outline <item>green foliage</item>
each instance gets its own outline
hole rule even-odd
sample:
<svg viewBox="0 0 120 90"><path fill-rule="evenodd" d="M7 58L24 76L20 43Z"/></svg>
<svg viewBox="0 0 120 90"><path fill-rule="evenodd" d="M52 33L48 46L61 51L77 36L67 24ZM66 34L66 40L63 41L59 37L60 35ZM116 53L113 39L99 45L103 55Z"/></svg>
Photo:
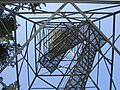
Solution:
<svg viewBox="0 0 120 90"><path fill-rule="evenodd" d="M21 8L23 11L26 7L28 10L32 10L32 12L35 12L38 8L41 9L41 5L47 6L46 5L45 3L21 3L20 4L0 4L0 7L1 7L5 8L6 6L7 5L11 6L12 8L11 7L11 12L9 14L5 14L3 9L0 8L0 63L0 67L4 65L11 57L11 56L14 52L15 46L13 40L14 39L12 34L12 30L13 32L16 26L17 27L15 24L15 19L14 21L12 14L13 16L12 12L18 12ZM15 82L6 87L3 87L2 90L17 90L17 83L15 80ZM20 44L18 44L18 47L20 47ZM11 66L13 66L12 63Z"/></svg>
<svg viewBox="0 0 120 90"><path fill-rule="evenodd" d="M15 82L6 87L3 87L2 90L17 90L18 85L16 80Z"/></svg>
<svg viewBox="0 0 120 90"><path fill-rule="evenodd" d="M12 31L14 31L15 23L14 19L12 17L6 18L8 17L2 18L1 16L0 21L0 37L4 37L9 34L12 34Z"/></svg>
<svg viewBox="0 0 120 90"><path fill-rule="evenodd" d="M4 65L9 59L11 56L14 50L14 46L11 42L10 44L10 40L9 37L4 37L0 38L0 66Z"/></svg>
<svg viewBox="0 0 120 90"><path fill-rule="evenodd" d="M13 16L12 12L18 12L21 8L23 11L26 7L28 10L32 10L32 12L35 12L38 8L41 9L41 5L47 6L46 5L45 3L20 3L18 4L0 4L1 7L5 8L6 6L7 5L11 6L11 12L9 14L5 14L3 9L0 9L0 66L4 65L10 58L12 53L14 52L14 44L10 42L13 40L12 31L14 31L15 27L17 27L15 24L15 19L14 21L12 14Z"/></svg>
<svg viewBox="0 0 120 90"><path fill-rule="evenodd" d="M4 65L10 58L14 51L13 38L12 31L14 31L14 26L15 26L14 22L15 22L12 16L8 17L7 18L7 14L6 16L1 16L0 19L0 66Z"/></svg>
<svg viewBox="0 0 120 90"><path fill-rule="evenodd" d="M38 9L36 8L41 9L42 9L41 6L42 5L44 5L46 8L46 4L44 3L20 3L18 4L8 4L13 8L11 10L14 12L18 12L21 8L23 11L26 7L28 10L32 10L32 12L34 12ZM16 7L13 7L14 6Z"/></svg>

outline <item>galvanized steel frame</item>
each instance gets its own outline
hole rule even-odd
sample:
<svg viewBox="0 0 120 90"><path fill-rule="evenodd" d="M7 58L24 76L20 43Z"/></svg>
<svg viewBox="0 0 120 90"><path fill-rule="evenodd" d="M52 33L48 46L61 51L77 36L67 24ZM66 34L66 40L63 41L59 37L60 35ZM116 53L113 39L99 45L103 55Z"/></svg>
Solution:
<svg viewBox="0 0 120 90"><path fill-rule="evenodd" d="M65 1L60 1L63 3L61 7L55 12L38 12L36 13L41 13L48 14L46 13L51 13L53 14L49 17L47 17L48 19L37 31L36 28L35 28L37 24L39 25L37 21L37 23L28 18L24 17L24 13L25 14L30 14L31 12L30 13L26 12L22 12L14 13L16 15L26 20L26 23L29 21L33 23L33 29L31 32L31 35L29 39L27 37L28 36L26 32L26 40L26 41L22 47L21 47L19 51L17 51L11 59L0 69L0 73L2 73L7 66L8 66L10 62L16 58L19 53L26 47L27 47L25 56L24 54L23 57L23 62L25 61L27 62L28 76L27 75L28 81L28 90L33 89L32 85L33 85L36 79L37 78L38 78L46 83L52 87L54 88L46 88L48 87L42 88L33 88L36 89L56 89L56 90L60 89L64 89L64 87L60 87L60 85L62 81L65 76L70 76L70 74L66 72L65 74L61 72L63 74L53 75L49 75L51 74L45 75L39 75L38 72L40 71L40 67L38 70L38 66L39 65L35 64L35 67L36 69L34 70L27 59L25 59L28 53L29 43L34 39L35 48L34 46L35 51L35 55L37 59L37 57L36 54L38 50L36 48L37 43L36 42L36 37L39 32L47 26L51 20L56 19L55 15L57 15L61 16L56 18L60 18L63 17L60 15L63 14L67 16L63 16L65 18L68 20L67 17L68 16L72 14L79 14L83 15L84 19L85 19L98 31L100 35L102 35L105 40L110 44L110 48L112 48L112 61L106 60L110 65L111 66L110 77L110 88L108 89L112 90L113 87L117 90L115 84L113 80L113 75L114 59L114 51L116 51L120 56L120 50L117 49L114 45L116 41L120 36L120 34L115 40L115 16L120 13L120 10L119 10L116 12L93 12L95 11L110 8L120 6L118 5L97 9L87 11L83 11L73 2L82 3L109 3L107 2L114 4L112 3L116 4L120 3L120 1L118 0L114 1L116 0L110 1L106 0L106 1L101 0L97 1L99 0L92 1L90 2L86 0L82 1L76 0L72 0L70 1L72 5L78 12L59 12L68 4L63 2ZM112 36L113 40L111 43L110 41L94 24L93 22L102 20L103 19L109 17L109 16L113 16L113 34ZM50 83L48 82L50 81L45 80L42 78L40 78L44 76L45 77L63 76L59 85L58 86L58 87L55 86ZM93 17L96 19L92 21L84 14L102 14L104 15L105 13L105 16L99 18ZM104 58L105 60L105 54L102 54L101 51L99 51L102 56L98 61L95 66L94 65L91 71L91 72L97 65L99 69L99 65L100 61ZM29 76L30 78L29 70L30 68L33 72L35 76L31 83L30 84ZM0 3L9 3L12 1L13 2L19 2L15 0L8 1L8 0L5 2L5 0L4 1L0 1ZM98 84L95 84L94 80L93 80L90 75L89 77L92 81L96 87L99 87ZM18 77L18 84L19 82L19 74L20 76L21 69L20 69L16 76ZM70 17L79 21L78 17ZM26 0L26 1L24 0L24 2L34 2L31 0L32 1ZM60 2L59 0L57 1L58 0L54 1L54 0L50 2ZM60 23L56 25L58 25L63 22L58 22L56 23ZM19 61L15 64L18 66ZM6 10L10 12L10 10L6 8ZM33 35L32 32L33 30L35 31ZM35 62L36 64L37 60L35 58ZM22 64L18 67L21 67L22 69ZM20 90L20 87L18 87L18 90ZM26 30L28 26L27 27L27 23L26 26ZM39 0L35 1L37 2ZM18 68L15 69L18 70ZM55 27L54 30L56 27L55 25ZM69 69L68 67L67 70ZM98 73L99 75L99 70ZM97 79L99 76L98 74L98 76ZM22 13L23 15L21 15ZM66 22L68 23L70 22ZM53 23L54 25L54 22ZM108 50L109 52L109 49ZM107 68L107 65L106 66Z"/></svg>

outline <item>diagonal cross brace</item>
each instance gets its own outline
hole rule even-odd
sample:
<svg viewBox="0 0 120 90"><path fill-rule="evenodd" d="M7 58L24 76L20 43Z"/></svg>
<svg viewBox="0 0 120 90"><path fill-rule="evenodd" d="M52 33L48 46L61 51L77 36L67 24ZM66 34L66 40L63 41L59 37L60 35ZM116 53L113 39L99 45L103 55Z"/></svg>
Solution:
<svg viewBox="0 0 120 90"><path fill-rule="evenodd" d="M79 28L81 35L86 38L86 43L84 47L83 45L84 49L83 47L82 51L78 57L76 65L74 66L72 71L71 74L71 75L65 87L65 90L73 89L77 90L75 89L79 88L84 90L86 85L89 74L92 67L92 65L94 61L95 56L97 51L99 51L100 47L101 49L102 47L106 42L100 34L96 32L94 28L92 27L90 27L92 26L88 23L87 22L85 26L84 23L80 23L83 24L81 28ZM96 85L95 85L98 90L99 90L99 87ZM78 76L76 76L76 74L81 74Z"/></svg>
<svg viewBox="0 0 120 90"><path fill-rule="evenodd" d="M116 52L120 55L120 52L109 40L98 28L91 20L87 17L77 5L73 3L71 3L72 6L79 12L80 12L81 15L89 22L91 26L93 26L96 31L105 39Z"/></svg>
<svg viewBox="0 0 120 90"><path fill-rule="evenodd" d="M57 11L56 9L56 12L52 15L50 17L37 31L26 41L23 45L13 56L14 57L10 57L12 58L0 69L0 73L8 66L11 61L13 61L16 56L27 46L30 42L40 31L41 30L46 26L44 25L46 25L53 19L55 15L63 9L67 4L68 3L64 3Z"/></svg>
<svg viewBox="0 0 120 90"><path fill-rule="evenodd" d="M69 90L73 89L77 90L81 89L79 90L85 90L85 88L87 81L90 71L91 68L96 54L96 50L92 45L88 44L86 44L83 49L78 59L77 58L77 63L74 67L73 72L72 70L71 75L65 87L65 90ZM77 76L75 75L78 74Z"/></svg>
<svg viewBox="0 0 120 90"><path fill-rule="evenodd" d="M73 48L77 45L83 42L85 40L81 37L83 36L79 33L79 30L76 30L72 29L74 30L69 30L69 28L65 28L67 29L56 39L50 44L51 48L52 49L48 50L49 51L45 53L39 60L40 63L51 73L53 73L57 68L60 62L63 58L67 51Z"/></svg>

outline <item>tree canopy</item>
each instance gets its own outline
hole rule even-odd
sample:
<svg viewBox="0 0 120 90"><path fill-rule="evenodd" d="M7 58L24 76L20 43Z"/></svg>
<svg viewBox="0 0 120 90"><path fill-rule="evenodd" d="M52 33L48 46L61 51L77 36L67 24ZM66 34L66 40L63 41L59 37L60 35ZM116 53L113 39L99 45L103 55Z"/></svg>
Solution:
<svg viewBox="0 0 120 90"><path fill-rule="evenodd" d="M0 28L1 26L0 31L0 66L5 64L9 59L11 55L11 53L13 53L15 47L14 42L11 43L11 41L14 41L13 38L13 33L11 32L15 31L16 28L14 27L17 27L15 22L16 22L14 18L11 13L14 12L18 12L21 8L23 11L25 7L26 8L29 10L32 10L32 12L35 12L37 8L41 9L41 5L47 6L46 5L45 3L20 3L16 4L10 3L12 4L0 4ZM11 8L11 12L8 14L5 13L4 10L7 5L9 5Z"/></svg>
<svg viewBox="0 0 120 90"><path fill-rule="evenodd" d="M41 9L41 5L43 4L45 7L46 5L45 3L28 3L20 4L22 3L17 4L13 4L13 3L11 4L0 4L0 67L1 67L10 59L12 55L15 51L15 47L13 31L15 31L17 29L17 25L12 13L13 12L18 12L21 8L23 11L25 7L29 10L30 10L34 13L37 9L37 8ZM3 87L2 90L6 90L10 89L11 90L15 90L16 87L17 89L17 82L13 82L15 83L11 84L7 87ZM12 8L10 8L11 10L12 11L7 14L4 12L7 5L8 5ZM17 44L18 47L20 47L20 44ZM11 66L13 66L12 63Z"/></svg>

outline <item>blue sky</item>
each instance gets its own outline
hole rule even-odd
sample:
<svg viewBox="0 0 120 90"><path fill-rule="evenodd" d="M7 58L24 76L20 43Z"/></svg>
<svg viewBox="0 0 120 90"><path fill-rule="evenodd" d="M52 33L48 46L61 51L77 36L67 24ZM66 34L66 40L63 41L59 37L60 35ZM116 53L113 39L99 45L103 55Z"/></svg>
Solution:
<svg viewBox="0 0 120 90"><path fill-rule="evenodd" d="M101 90L108 90L109 88L109 79L107 70L105 64L104 60L103 59L100 63L100 70L99 85ZM17 17L17 21L20 25L20 26L17 31L17 42L21 44L22 45L24 44L26 39L25 30L26 29L25 26L26 20L25 20L21 18ZM12 83L16 80L16 77L15 68L7 67L4 71L0 76L2 76L4 78L4 82L8 85ZM119 71L120 65L119 66L120 61L120 57L115 51L114 68L114 78L113 78L115 82L116 86L118 90L120 89L120 84L119 86L120 80L120 69ZM109 38L112 34L112 17L110 17L103 20L101 20L101 28L100 30ZM22 90L27 90L27 70L27 65L25 61L24 62L21 74L20 75L20 85ZM34 69L34 40L32 40L30 44L29 49L28 58L30 63L33 67ZM84 11L98 7L103 7L108 5L96 4L78 4L79 7ZM47 4L47 6L46 7L42 6L43 11L44 10L51 11L56 11L62 4L53 3L55 4L50 3L52 4ZM120 15L119 13L116 17L116 38L119 34L120 36L120 29L119 31L120 25L119 27L120 19ZM62 78L52 77L54 78L50 77L48 80L48 76L47 78L43 78L45 79L52 83L53 85L57 85L57 82ZM47 85L42 81L41 81L38 79L37 78L33 86L41 86L45 87ZM69 3L62 11L76 11ZM33 24L29 22L27 22L28 28L27 27L28 34L28 38L30 35L30 33L32 29ZM96 73L97 69L96 69L91 73L91 77L96 81ZM103 46L102 51L104 53L110 45L109 44L105 44L107 45ZM120 40L119 38L115 44L118 49L119 49L120 45L120 43L119 45ZM30 69L30 80L32 80L34 76L33 72ZM110 12L114 12L112 11L119 10L120 8L120 7L118 8L107 10ZM108 58L111 58L111 50L110 52L106 54L107 59ZM46 15L44 15L36 14L35 16L39 17L42 17ZM87 80L90 81L86 84L89 86L90 85L94 85L90 82L92 81ZM59 73L60 72L56 70L54 73L55 74ZM98 57L97 54L95 60L94 65ZM40 73L44 72L45 69L42 69ZM35 17L33 16L35 15L29 15L29 17ZM95 15L95 17L99 17L101 15ZM23 56L19 55L18 56L19 59ZM97 90L92 88L87 90ZM94 23L98 26L98 22ZM24 55L25 49L22 52ZM20 64L19 65L23 62L22 61L18 63ZM69 63L70 62L66 62L65 64ZM37 29L39 28L37 25ZM108 65L110 68L109 64ZM49 14L48 16L50 16ZM80 16L79 14L78 16ZM70 53L69 55L71 55Z"/></svg>

